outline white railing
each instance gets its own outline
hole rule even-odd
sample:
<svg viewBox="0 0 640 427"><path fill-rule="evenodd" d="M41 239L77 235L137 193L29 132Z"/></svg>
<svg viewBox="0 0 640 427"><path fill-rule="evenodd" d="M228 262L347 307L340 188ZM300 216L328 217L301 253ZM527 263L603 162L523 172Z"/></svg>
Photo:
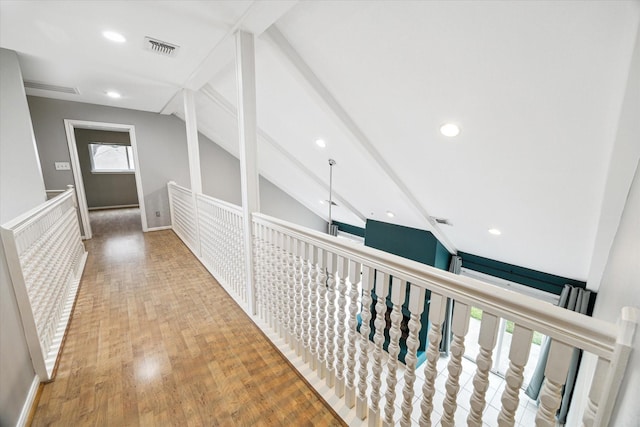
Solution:
<svg viewBox="0 0 640 427"><path fill-rule="evenodd" d="M168 183L168 192L170 204L170 212L172 227L174 231L185 243L190 248L193 253L199 256L200 251L199 248L198 223L196 213L195 198L191 191L172 182Z"/></svg>
<svg viewBox="0 0 640 427"><path fill-rule="evenodd" d="M41 381L51 380L54 368L75 300L81 275L83 270L87 255L81 240L76 210L75 192L72 187L67 191L6 224L1 227L2 239L10 273L34 369Z"/></svg>
<svg viewBox="0 0 640 427"><path fill-rule="evenodd" d="M245 305L247 300L244 261L244 253L242 223L242 211L240 207L200 194L196 198L200 235L201 261L205 266L226 290Z"/></svg>
<svg viewBox="0 0 640 427"><path fill-rule="evenodd" d="M173 182L168 182L168 189L172 224L172 228L223 287L241 306L246 307L247 299L244 260L244 253L242 219L242 209L235 205L200 194L194 195L191 190L180 186Z"/></svg>
<svg viewBox="0 0 640 427"><path fill-rule="evenodd" d="M374 249L357 245L260 214L253 214L254 267L256 312L252 319L278 345L284 343L291 349L297 370L316 372L318 382L310 381L351 425L432 425L439 348L447 298L455 300L452 325L453 338L442 407L441 426L453 426L458 402L459 379L472 306L483 310L478 342L477 369L469 402L468 426L482 426L492 358L501 317L515 323L498 420L500 426L513 426L534 330L551 337L552 341L535 425L553 426L574 347L595 354L599 360L583 420L586 426L605 426L608 422L627 361L636 324L637 309L625 308L617 325L575 313L539 300L469 278L456 275ZM214 230L233 229L232 234L201 228L202 240L208 239L215 248L210 255L226 257L217 263L230 262L228 256L242 256L234 246L241 243L239 208L205 198L221 211L216 217ZM428 309L428 341L424 368L416 368L421 329L427 326L420 322L425 305ZM397 360L401 349L406 352L404 365ZM236 260L233 267L242 270L242 260ZM250 316L245 300L240 302ZM215 275L218 267L209 269Z"/></svg>

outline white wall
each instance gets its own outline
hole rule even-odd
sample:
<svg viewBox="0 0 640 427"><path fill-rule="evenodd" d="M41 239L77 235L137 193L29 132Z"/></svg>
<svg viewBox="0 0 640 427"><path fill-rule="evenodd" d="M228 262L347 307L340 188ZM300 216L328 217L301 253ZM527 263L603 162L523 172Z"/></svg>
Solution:
<svg viewBox="0 0 640 427"><path fill-rule="evenodd" d="M638 170L640 163L640 31L637 36L628 79L626 93L623 103L609 169L592 267L587 286L599 291L592 316L615 322L623 306L634 306L640 308L640 175ZM636 332L635 344L610 425L636 427L640 425L640 407L637 403L637 389L640 382L640 332ZM595 358L589 355L582 361L567 425L578 425L579 417L584 409L588 393L589 381L595 368ZM607 256L597 254L604 251Z"/></svg>
<svg viewBox="0 0 640 427"><path fill-rule="evenodd" d="M29 96L28 100L43 171L44 179L48 190L63 189L74 182L71 171L55 171L54 161L70 161L63 119L70 119L134 125L135 129L144 200L149 228L171 225L166 184L171 179L184 186L190 187L186 137L184 122L175 117L139 111ZM160 211L160 217L156 217L155 211Z"/></svg>
<svg viewBox="0 0 640 427"><path fill-rule="evenodd" d="M27 103L17 56L13 51L0 49L0 225L46 201L44 184L41 172ZM27 346L3 247L0 246L0 425L12 426L17 424L35 376Z"/></svg>
<svg viewBox="0 0 640 427"><path fill-rule="evenodd" d="M627 81L627 85L617 129L616 136L609 161L609 167L601 209L597 233L587 283L587 289L598 291L609 253L620 220L637 162L640 158L640 31L638 29ZM636 6L640 8L640 1Z"/></svg>
<svg viewBox="0 0 640 427"><path fill-rule="evenodd" d="M240 169L239 160L222 148L201 134L199 135L202 182L204 194L238 205L242 205L241 194ZM260 201L262 213L319 231L326 231L326 222L268 180L260 175Z"/></svg>

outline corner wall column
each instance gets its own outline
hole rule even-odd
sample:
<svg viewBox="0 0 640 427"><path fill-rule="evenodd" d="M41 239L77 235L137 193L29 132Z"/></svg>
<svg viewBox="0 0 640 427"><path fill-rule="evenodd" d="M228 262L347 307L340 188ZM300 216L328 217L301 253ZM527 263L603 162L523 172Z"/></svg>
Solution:
<svg viewBox="0 0 640 427"><path fill-rule="evenodd" d="M192 203L194 208L194 212L197 212L197 194L202 194L202 183L200 163L199 145L197 123L196 111L193 91L185 88L183 91L183 100L187 141L188 156L190 180L190 184L192 192ZM197 235L196 242L196 247L197 255L201 257L200 234L198 220L195 226Z"/></svg>
<svg viewBox="0 0 640 427"><path fill-rule="evenodd" d="M200 163L199 145L195 103L193 90L188 89L183 89L183 99L187 139L188 157L189 165L191 190L195 193L202 193L202 183Z"/></svg>
<svg viewBox="0 0 640 427"><path fill-rule="evenodd" d="M256 108L255 59L254 35L243 31L237 31L236 36L236 63L238 106L239 149L240 159L242 197L245 256L246 279L248 308L252 314L256 314L256 303L254 283L253 240L252 213L260 212L259 193L259 178L257 162L257 131Z"/></svg>

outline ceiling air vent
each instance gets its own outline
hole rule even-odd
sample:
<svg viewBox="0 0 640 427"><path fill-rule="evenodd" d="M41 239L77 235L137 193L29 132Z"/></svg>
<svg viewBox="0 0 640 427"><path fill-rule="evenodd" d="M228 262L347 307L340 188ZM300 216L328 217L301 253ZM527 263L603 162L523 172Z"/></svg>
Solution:
<svg viewBox="0 0 640 427"><path fill-rule="evenodd" d="M77 88L67 87L50 84L32 81L24 80L24 87L27 89L35 89L63 93L72 94L76 95L79 94L79 90Z"/></svg>
<svg viewBox="0 0 640 427"><path fill-rule="evenodd" d="M430 217L437 223L443 225L447 225L452 226L452 224L449 220L445 218L435 217Z"/></svg>
<svg viewBox="0 0 640 427"><path fill-rule="evenodd" d="M179 49L179 46L166 42L156 39L149 37L145 37L145 41L144 43L145 49L158 54L170 57L175 57Z"/></svg>

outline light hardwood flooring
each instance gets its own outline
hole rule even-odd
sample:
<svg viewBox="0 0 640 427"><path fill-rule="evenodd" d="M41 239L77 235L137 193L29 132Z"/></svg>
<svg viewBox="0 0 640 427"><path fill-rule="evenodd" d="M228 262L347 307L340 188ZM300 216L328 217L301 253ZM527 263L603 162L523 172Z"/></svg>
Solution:
<svg viewBox="0 0 640 427"><path fill-rule="evenodd" d="M297 374L175 235L169 230L142 234L138 209L91 212L91 220L94 238L85 242L89 256L55 380L43 387L32 425L165 426L176 425L205 426L320 426L343 425L341 421Z"/></svg>

